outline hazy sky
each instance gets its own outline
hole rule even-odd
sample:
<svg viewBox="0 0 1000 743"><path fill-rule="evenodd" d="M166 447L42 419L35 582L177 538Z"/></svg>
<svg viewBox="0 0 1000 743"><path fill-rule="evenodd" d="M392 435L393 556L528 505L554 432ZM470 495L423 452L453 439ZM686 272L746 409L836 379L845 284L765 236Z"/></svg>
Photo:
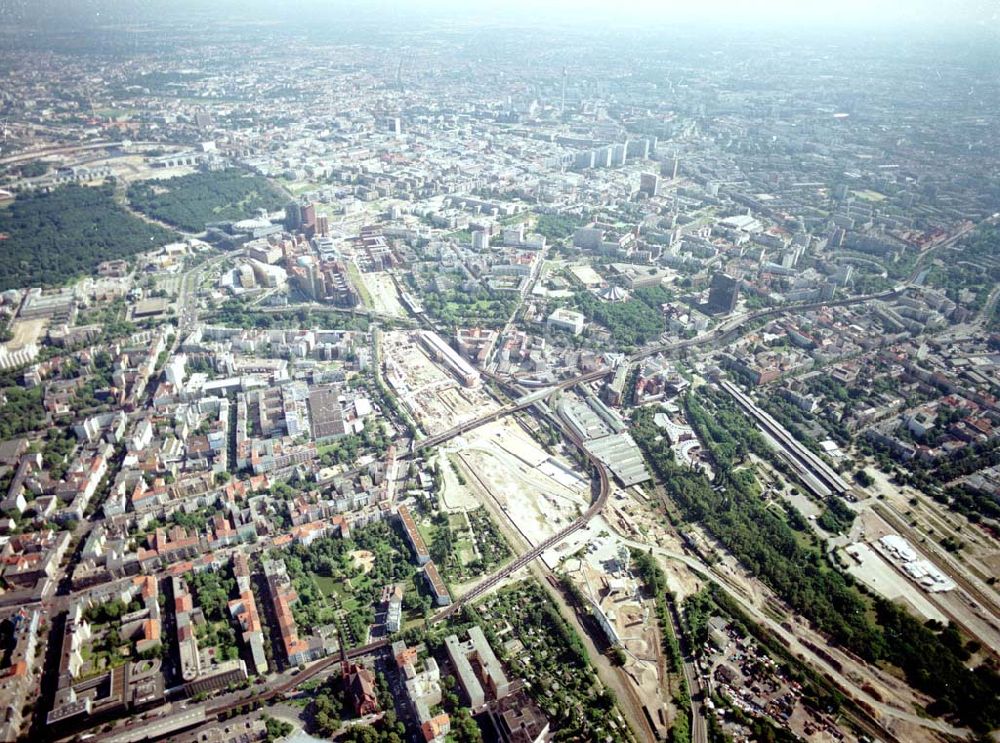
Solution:
<svg viewBox="0 0 1000 743"><path fill-rule="evenodd" d="M182 9L223 13L229 16L304 20L313 17L383 16L390 20L426 15L457 20L554 23L610 23L623 26L695 23L700 25L809 28L840 27L876 28L888 31L919 26L930 29L947 27L994 31L1000 28L1000 0L0 0L0 18L40 21L77 16L84 20L155 19L160 13L175 13Z"/></svg>
<svg viewBox="0 0 1000 743"><path fill-rule="evenodd" d="M538 16L618 18L624 20L692 20L707 21L727 19L778 23L801 22L813 24L851 22L871 23L960 21L977 23L998 22L999 0L478 0L474 3L457 0L416 0L413 5L439 8L458 13L512 15L525 17ZM400 4L383 0L381 4L388 7Z"/></svg>

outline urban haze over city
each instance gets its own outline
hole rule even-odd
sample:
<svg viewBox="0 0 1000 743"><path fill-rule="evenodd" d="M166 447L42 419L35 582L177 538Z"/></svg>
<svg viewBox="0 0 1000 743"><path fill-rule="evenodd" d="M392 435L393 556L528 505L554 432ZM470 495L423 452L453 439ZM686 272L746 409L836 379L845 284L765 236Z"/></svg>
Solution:
<svg viewBox="0 0 1000 743"><path fill-rule="evenodd" d="M1000 7L992 0L764 0L509 0L329 0L0 0L0 741L387 743L1000 741Z"/></svg>

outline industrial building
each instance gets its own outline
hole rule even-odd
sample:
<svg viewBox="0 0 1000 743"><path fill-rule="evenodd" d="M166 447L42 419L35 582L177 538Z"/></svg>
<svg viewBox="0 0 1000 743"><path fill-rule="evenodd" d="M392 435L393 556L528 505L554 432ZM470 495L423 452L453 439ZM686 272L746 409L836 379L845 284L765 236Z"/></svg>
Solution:
<svg viewBox="0 0 1000 743"><path fill-rule="evenodd" d="M597 398L591 395L584 399L573 396L567 396L560 400L557 407L558 415L584 443L586 449L611 470L612 474L626 487L651 479L641 452L620 418Z"/></svg>
<svg viewBox="0 0 1000 743"><path fill-rule="evenodd" d="M462 384L467 387L476 387L479 383L479 373L454 349L436 333L432 331L422 330L418 332L421 343L434 360L444 364L451 373L455 375Z"/></svg>

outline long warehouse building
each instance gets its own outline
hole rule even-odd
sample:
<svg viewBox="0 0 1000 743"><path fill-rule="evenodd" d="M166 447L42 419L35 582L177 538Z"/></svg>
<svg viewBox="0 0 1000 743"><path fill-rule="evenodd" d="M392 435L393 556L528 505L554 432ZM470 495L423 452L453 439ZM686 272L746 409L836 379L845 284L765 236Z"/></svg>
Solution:
<svg viewBox="0 0 1000 743"><path fill-rule="evenodd" d="M443 363L459 380L465 387L475 387L479 382L479 373L454 349L435 332L427 330L418 331L421 341L434 360Z"/></svg>

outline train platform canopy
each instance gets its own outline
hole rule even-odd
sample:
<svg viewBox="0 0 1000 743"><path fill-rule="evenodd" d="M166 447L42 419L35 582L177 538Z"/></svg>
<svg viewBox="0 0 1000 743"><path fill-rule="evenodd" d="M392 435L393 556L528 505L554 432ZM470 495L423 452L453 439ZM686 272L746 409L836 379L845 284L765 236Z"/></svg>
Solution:
<svg viewBox="0 0 1000 743"><path fill-rule="evenodd" d="M588 441L584 444L590 452L600 461L607 466L624 487L628 487L650 480L650 474L646 468L642 454L636 443L629 434L623 432Z"/></svg>

